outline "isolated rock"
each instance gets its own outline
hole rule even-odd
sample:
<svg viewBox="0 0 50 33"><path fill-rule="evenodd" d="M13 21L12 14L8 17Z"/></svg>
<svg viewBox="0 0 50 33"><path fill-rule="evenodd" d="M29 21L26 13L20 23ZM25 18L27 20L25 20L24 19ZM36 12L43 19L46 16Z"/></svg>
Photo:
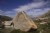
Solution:
<svg viewBox="0 0 50 33"><path fill-rule="evenodd" d="M36 29L37 29L37 25L34 23L32 19L27 16L25 12L21 11L23 12L20 12L16 15L12 21L14 23L14 27L15 29L19 29L23 31L29 31L31 28Z"/></svg>

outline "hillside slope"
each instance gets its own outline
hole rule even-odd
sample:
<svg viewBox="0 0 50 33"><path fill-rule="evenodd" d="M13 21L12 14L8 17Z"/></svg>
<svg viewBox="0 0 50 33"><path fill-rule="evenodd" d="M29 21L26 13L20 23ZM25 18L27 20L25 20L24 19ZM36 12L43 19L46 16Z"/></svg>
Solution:
<svg viewBox="0 0 50 33"><path fill-rule="evenodd" d="M3 21L8 21L12 20L12 18L7 16L4 16L0 15L0 20Z"/></svg>

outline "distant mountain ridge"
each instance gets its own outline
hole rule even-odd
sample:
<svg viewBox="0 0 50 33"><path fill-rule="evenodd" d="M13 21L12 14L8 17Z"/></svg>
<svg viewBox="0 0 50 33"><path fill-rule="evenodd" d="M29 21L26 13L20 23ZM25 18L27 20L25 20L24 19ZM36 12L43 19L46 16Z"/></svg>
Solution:
<svg viewBox="0 0 50 33"><path fill-rule="evenodd" d="M7 16L0 15L0 20L3 21L8 21L12 20L12 18Z"/></svg>
<svg viewBox="0 0 50 33"><path fill-rule="evenodd" d="M41 16L42 17L50 17L50 11L48 11L48 12Z"/></svg>

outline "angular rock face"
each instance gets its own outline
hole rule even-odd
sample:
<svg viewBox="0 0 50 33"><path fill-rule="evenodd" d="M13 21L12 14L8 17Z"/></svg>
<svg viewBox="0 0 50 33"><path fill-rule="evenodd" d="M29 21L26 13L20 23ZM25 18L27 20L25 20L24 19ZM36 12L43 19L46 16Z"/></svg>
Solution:
<svg viewBox="0 0 50 33"><path fill-rule="evenodd" d="M17 29L19 29L23 31L28 31L30 28L37 29L37 27L35 23L34 24L33 20L28 17L25 12L20 12L16 15L18 16L15 16L13 20L12 20L14 24L14 28Z"/></svg>

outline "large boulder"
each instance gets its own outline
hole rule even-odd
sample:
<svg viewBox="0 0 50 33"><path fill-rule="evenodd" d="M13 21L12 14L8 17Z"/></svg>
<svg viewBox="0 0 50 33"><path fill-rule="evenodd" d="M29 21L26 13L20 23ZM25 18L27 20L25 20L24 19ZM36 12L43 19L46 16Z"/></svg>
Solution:
<svg viewBox="0 0 50 33"><path fill-rule="evenodd" d="M23 12L19 12L13 19L12 22L14 23L14 27L15 29L19 29L23 31L29 31L31 28L36 29L37 29L37 25L34 23L32 19L28 17L26 13L22 11Z"/></svg>

